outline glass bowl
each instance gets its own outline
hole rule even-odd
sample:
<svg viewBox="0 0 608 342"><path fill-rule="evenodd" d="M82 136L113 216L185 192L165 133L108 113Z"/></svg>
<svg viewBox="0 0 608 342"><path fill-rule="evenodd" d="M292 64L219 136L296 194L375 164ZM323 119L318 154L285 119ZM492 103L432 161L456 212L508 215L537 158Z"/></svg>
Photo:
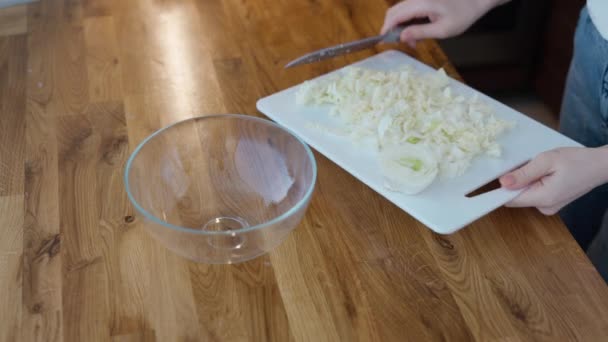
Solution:
<svg viewBox="0 0 608 342"><path fill-rule="evenodd" d="M178 122L155 132L138 145L127 161L124 177L128 198L142 217L147 231L171 251L186 258L202 263L234 263L249 260L273 249L299 224L307 208L315 186L317 170L315 160L309 147L297 137L273 122L251 116L228 114L198 117Z"/></svg>

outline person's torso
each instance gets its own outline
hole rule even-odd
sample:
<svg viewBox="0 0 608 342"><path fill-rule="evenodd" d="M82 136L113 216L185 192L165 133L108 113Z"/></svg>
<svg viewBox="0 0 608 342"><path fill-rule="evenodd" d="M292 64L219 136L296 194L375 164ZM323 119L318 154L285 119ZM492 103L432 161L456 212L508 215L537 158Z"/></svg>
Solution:
<svg viewBox="0 0 608 342"><path fill-rule="evenodd" d="M587 8L594 25L597 29L604 39L608 40L608 0L587 0Z"/></svg>

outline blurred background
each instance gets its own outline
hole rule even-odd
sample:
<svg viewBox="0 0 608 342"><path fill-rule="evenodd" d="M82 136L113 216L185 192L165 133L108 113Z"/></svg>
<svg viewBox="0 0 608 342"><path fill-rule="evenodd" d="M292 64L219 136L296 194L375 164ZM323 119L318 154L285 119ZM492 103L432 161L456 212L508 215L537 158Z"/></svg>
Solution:
<svg viewBox="0 0 608 342"><path fill-rule="evenodd" d="M572 53L573 38L580 11L585 4L585 0L514 0L509 3L492 10L461 36L439 42L441 46L468 84L484 92L502 102L554 128L558 125L559 113L565 81Z"/></svg>

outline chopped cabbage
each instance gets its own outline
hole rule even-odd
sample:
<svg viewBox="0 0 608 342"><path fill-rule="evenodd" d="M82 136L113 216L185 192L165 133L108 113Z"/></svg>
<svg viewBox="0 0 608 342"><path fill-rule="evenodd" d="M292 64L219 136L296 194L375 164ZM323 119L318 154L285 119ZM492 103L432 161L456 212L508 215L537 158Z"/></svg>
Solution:
<svg viewBox="0 0 608 342"><path fill-rule="evenodd" d="M470 166L473 159L477 156L483 154L494 157L501 157L501 148L496 140L501 133L512 127L512 123L500 119L494 116L489 106L480 101L476 95L469 98L452 93L448 78L443 69L433 73L421 73L408 66L396 71L382 71L353 67L346 68L339 74L317 80L304 82L299 88L296 97L296 102L301 105L330 105L330 115L337 117L345 126L341 135L349 136L354 143L364 139L373 138L380 151L388 147L412 145L424 147L428 154L432 154L431 158L438 161L438 169L440 176L450 178L463 174Z"/></svg>

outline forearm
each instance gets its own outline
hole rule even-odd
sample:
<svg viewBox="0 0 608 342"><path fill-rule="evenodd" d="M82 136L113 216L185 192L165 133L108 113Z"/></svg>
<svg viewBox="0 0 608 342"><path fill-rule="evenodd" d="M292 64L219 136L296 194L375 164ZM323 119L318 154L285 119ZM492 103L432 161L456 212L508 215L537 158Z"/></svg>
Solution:
<svg viewBox="0 0 608 342"><path fill-rule="evenodd" d="M597 153L598 173L599 185L603 184L608 183L608 145L606 145L595 149Z"/></svg>
<svg viewBox="0 0 608 342"><path fill-rule="evenodd" d="M484 0L493 3L493 7L499 6L507 3L511 1L512 0Z"/></svg>
<svg viewBox="0 0 608 342"><path fill-rule="evenodd" d="M505 4L511 1L512 0L476 0L480 3L481 7L485 9L485 11L488 11L495 7Z"/></svg>

